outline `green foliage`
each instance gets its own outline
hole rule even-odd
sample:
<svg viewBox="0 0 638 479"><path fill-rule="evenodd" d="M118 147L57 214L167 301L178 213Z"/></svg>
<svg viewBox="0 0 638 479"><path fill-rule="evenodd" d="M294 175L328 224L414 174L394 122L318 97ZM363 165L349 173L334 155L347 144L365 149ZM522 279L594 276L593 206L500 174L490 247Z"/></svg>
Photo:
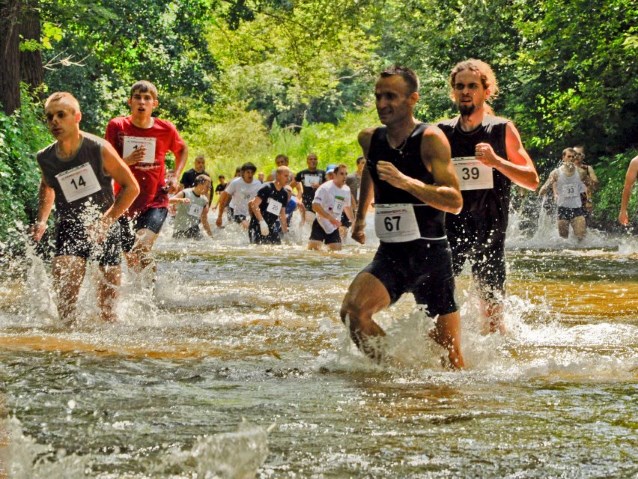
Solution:
<svg viewBox="0 0 638 479"><path fill-rule="evenodd" d="M631 160L638 155L638 150L633 149L617 155L599 158L596 169L596 174L600 182L598 189L594 195L593 202L595 207L594 212L594 221L601 227L608 229L618 226L617 218L620 210L620 206L626 171ZM633 223L637 224L638 195L634 193L631 197L628 210Z"/></svg>
<svg viewBox="0 0 638 479"><path fill-rule="evenodd" d="M37 197L40 175L35 158L36 152L51 142L51 138L42 122L41 106L36 103L23 92L22 108L10 117L0 111L0 192L0 257L8 251L20 250L23 245L20 231L35 219L37 211Z"/></svg>

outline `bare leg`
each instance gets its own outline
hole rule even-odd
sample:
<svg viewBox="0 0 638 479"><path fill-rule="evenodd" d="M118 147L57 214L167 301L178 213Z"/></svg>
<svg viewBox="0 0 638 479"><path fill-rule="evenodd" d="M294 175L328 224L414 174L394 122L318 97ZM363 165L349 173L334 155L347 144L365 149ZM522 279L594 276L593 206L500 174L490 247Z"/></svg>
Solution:
<svg viewBox="0 0 638 479"><path fill-rule="evenodd" d="M450 368L459 369L464 367L464 362L461 350L461 342L460 337L461 325L460 314L459 311L439 316L437 320L435 328L430 335L436 342L447 350Z"/></svg>
<svg viewBox="0 0 638 479"><path fill-rule="evenodd" d="M583 216L578 216L572 220L571 224L575 235L578 241L582 241L586 234L586 227L587 229L586 218Z"/></svg>
<svg viewBox="0 0 638 479"><path fill-rule="evenodd" d="M506 329L504 323L503 304L499 301L495 301L494 299L488 300L481 299L481 309L482 315L487 319L483 326L482 333L485 334L490 334L498 332L501 334L506 334Z"/></svg>
<svg viewBox="0 0 638 479"><path fill-rule="evenodd" d="M569 232L569 221L567 220L560 220L560 218L557 222L558 227L558 231L561 238L568 238Z"/></svg>
<svg viewBox="0 0 638 479"><path fill-rule="evenodd" d="M86 270L86 263L85 259L74 256L58 256L53 259L52 268L54 286L57 296L57 306L60 319L66 322L72 319L72 316L75 311L77 301Z"/></svg>
<svg viewBox="0 0 638 479"><path fill-rule="evenodd" d="M149 266L152 266L155 270L155 264L154 259L151 253L152 248L158 236L159 235L150 230L144 228L137 231L134 245L131 251L125 254L129 268L138 273Z"/></svg>
<svg viewBox="0 0 638 479"><path fill-rule="evenodd" d="M342 304L340 314L343 322L349 324L350 336L359 349L369 357L377 361L382 359L382 352L376 348L373 339L385 336L385 331L371 318L375 313L389 306L391 299L385 287L376 277L369 273L363 271L354 279L347 292Z"/></svg>
<svg viewBox="0 0 638 479"><path fill-rule="evenodd" d="M323 243L321 241L309 240L308 245L308 249L311 250L320 250Z"/></svg>
<svg viewBox="0 0 638 479"><path fill-rule="evenodd" d="M331 243L327 245L328 249L332 251L337 251L342 250L342 243Z"/></svg>
<svg viewBox="0 0 638 479"><path fill-rule="evenodd" d="M101 315L101 320L109 322L113 322L117 321L117 317L114 311L115 306L118 296L118 292L121 281L121 269L119 265L117 266L101 266L100 269L102 274L101 275L98 286L98 303L100 307Z"/></svg>

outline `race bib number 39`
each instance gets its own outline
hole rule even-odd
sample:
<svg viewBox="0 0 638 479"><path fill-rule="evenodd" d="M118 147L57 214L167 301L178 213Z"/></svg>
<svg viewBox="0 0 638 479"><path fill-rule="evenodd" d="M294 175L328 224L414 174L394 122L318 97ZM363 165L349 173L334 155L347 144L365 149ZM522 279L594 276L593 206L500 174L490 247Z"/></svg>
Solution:
<svg viewBox="0 0 638 479"><path fill-rule="evenodd" d="M140 163L149 164L155 163L156 142L156 138L129 136L125 136L123 144L123 157L127 157L132 153L138 149L144 147L145 151L144 156Z"/></svg>
<svg viewBox="0 0 638 479"><path fill-rule="evenodd" d="M67 202L72 202L98 192L101 188L94 171L89 162L82 165L60 173L55 176L58 181Z"/></svg>
<svg viewBox="0 0 638 479"><path fill-rule="evenodd" d="M377 204L375 207L375 231L380 241L388 243L395 243L413 241L420 238L420 232L412 204L397 204L385 205Z"/></svg>
<svg viewBox="0 0 638 479"><path fill-rule="evenodd" d="M458 157L452 159L460 184L461 191L485 189L493 189L493 169L483 164L474 157Z"/></svg>

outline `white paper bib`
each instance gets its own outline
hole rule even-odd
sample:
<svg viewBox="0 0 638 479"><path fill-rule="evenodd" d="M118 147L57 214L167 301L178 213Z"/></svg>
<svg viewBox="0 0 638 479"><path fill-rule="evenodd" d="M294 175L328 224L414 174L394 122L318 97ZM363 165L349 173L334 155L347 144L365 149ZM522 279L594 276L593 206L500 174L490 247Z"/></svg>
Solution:
<svg viewBox="0 0 638 479"><path fill-rule="evenodd" d="M204 208L200 205L195 203L191 203L189 208L188 211L188 215L199 218L201 215Z"/></svg>
<svg viewBox="0 0 638 479"><path fill-rule="evenodd" d="M126 157L142 146L146 148L144 156L140 163L149 164L155 163L156 142L156 138L128 136L125 136L123 146L123 157Z"/></svg>
<svg viewBox="0 0 638 479"><path fill-rule="evenodd" d="M414 210L413 204L375 204L375 231L380 241L388 243L396 243L412 241L420 238L420 233Z"/></svg>
<svg viewBox="0 0 638 479"><path fill-rule="evenodd" d="M88 162L82 165L60 173L55 176L58 181L67 202L72 202L100 191L101 187L93 169Z"/></svg>
<svg viewBox="0 0 638 479"><path fill-rule="evenodd" d="M309 187L310 187L315 183L320 183L321 178L320 175L305 175L304 178L304 186Z"/></svg>
<svg viewBox="0 0 638 479"><path fill-rule="evenodd" d="M485 165L474 157L458 157L452 159L460 184L460 190L465 191L470 190L489 189L493 189L494 185L493 180L493 169Z"/></svg>
<svg viewBox="0 0 638 479"><path fill-rule="evenodd" d="M579 193L578 190L577 185L573 184L563 184L562 187L561 192L561 196L566 199L569 199L579 197Z"/></svg>
<svg viewBox="0 0 638 479"><path fill-rule="evenodd" d="M343 211L345 200L343 197L336 197L334 202L333 211L336 216L338 220L341 216Z"/></svg>
<svg viewBox="0 0 638 479"><path fill-rule="evenodd" d="M266 211L274 215L279 216L282 207L282 203L277 201L272 198L269 198L268 201Z"/></svg>

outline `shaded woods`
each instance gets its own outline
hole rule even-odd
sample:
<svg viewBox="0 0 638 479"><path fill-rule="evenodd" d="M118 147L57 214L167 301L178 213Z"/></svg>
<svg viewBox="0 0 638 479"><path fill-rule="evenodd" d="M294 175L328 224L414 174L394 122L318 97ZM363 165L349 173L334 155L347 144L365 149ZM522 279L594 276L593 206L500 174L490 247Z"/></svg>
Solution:
<svg viewBox="0 0 638 479"><path fill-rule="evenodd" d="M638 133L638 8L634 0L574 1L473 0L467 1L411 0L329 0L184 0L180 1L150 0L141 5L122 0L1 0L0 5L2 23L0 81L1 91L0 148L0 241L11 239L14 220L30 222L37 189L33 153L50 141L39 117L41 99L53 90L68 90L78 97L83 110L83 129L101 135L109 118L126 113L127 88L140 77L153 81L160 89L160 115L172 120L183 130L192 152L207 155L215 173L230 174L236 165L249 160L268 172L277 152L289 154L293 168L302 167L306 152L317 151L322 165L344 161L352 165L357 155L356 131L377 121L372 108L372 86L376 73L387 64L400 63L416 69L422 80L419 118L429 122L452 114L446 81L450 67L463 58L478 57L492 64L500 82L501 94L493 106L497 113L514 119L544 179L557 162L564 147L582 143L601 180L595 215L597 225L611 227L617 215L624 169L635 152Z"/></svg>

